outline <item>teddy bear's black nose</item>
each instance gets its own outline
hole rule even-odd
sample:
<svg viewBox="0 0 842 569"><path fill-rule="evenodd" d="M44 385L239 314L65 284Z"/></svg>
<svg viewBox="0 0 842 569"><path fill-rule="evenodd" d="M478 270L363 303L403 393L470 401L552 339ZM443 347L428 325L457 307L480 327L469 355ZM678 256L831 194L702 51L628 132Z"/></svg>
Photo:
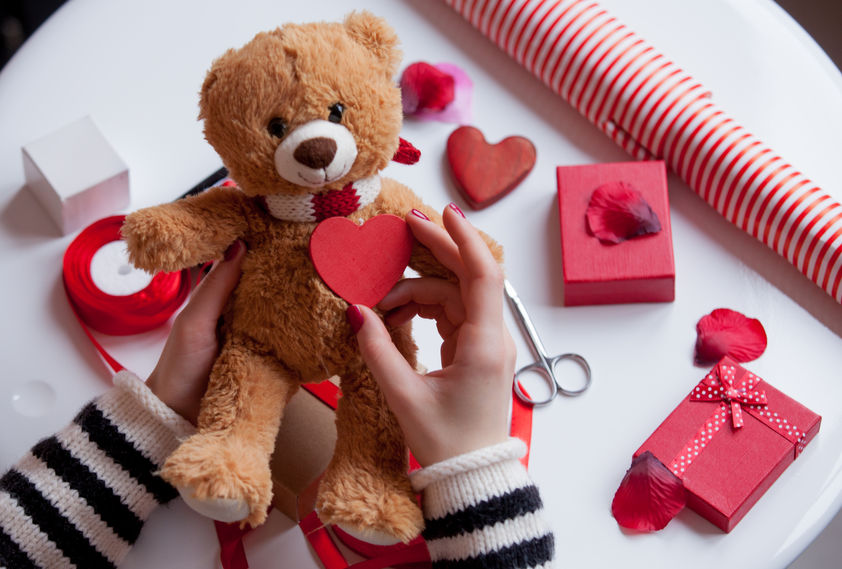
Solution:
<svg viewBox="0 0 842 569"><path fill-rule="evenodd" d="M304 141L297 146L292 156L300 163L314 169L319 169L327 167L332 161L336 153L337 145L333 139L324 137L316 137Z"/></svg>

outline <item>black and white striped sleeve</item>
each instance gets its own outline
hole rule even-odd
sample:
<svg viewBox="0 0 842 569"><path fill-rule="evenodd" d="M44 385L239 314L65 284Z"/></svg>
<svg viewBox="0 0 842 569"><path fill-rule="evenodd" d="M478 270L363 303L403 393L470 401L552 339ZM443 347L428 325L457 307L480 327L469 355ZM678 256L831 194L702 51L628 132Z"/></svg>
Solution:
<svg viewBox="0 0 842 569"><path fill-rule="evenodd" d="M0 477L0 567L20 569L41 568L59 569L72 567L115 568L137 539L143 524L154 508L177 496L177 491L155 474L181 438L193 432L193 426L157 399L139 378L128 372L121 372L115 376L113 389L86 405L68 426L58 433L39 442L15 465Z"/></svg>
<svg viewBox="0 0 842 569"><path fill-rule="evenodd" d="M526 453L525 444L516 438L506 442L452 458L417 471L411 475L414 490L421 492L426 527L423 533L429 549L434 569L527 569L550 569L554 555L554 535L545 517L539 491L518 459Z"/></svg>

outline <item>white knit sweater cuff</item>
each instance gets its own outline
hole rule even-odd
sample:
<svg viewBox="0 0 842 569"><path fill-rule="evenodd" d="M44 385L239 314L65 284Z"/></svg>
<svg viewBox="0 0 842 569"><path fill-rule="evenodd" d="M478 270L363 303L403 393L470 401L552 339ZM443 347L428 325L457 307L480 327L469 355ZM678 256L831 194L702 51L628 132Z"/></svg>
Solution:
<svg viewBox="0 0 842 569"><path fill-rule="evenodd" d="M162 464L165 459L178 445L180 441L194 433L196 429L193 425L162 402L148 387L145 383L134 374L124 370L115 375L113 379L114 387L99 398L97 405L105 414L127 437L135 446L158 464Z"/></svg>
<svg viewBox="0 0 842 569"><path fill-rule="evenodd" d="M516 438L511 438L504 442L472 451L428 466L410 474L411 483L415 492L421 492L432 484L464 473L507 461L518 460L526 454L527 448L524 442Z"/></svg>

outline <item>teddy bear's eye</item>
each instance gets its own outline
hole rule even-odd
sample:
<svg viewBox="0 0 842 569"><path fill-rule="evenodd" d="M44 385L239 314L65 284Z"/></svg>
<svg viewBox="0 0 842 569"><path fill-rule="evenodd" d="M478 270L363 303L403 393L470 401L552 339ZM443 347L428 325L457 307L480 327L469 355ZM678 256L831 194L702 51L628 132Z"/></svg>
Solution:
<svg viewBox="0 0 842 569"><path fill-rule="evenodd" d="M344 112L344 106L340 103L335 103L329 107L330 115L329 113L328 120L331 122L336 123L340 123Z"/></svg>
<svg viewBox="0 0 842 569"><path fill-rule="evenodd" d="M285 135L287 130L287 126L283 119L276 117L270 120L267 126L267 130L273 137L281 138Z"/></svg>

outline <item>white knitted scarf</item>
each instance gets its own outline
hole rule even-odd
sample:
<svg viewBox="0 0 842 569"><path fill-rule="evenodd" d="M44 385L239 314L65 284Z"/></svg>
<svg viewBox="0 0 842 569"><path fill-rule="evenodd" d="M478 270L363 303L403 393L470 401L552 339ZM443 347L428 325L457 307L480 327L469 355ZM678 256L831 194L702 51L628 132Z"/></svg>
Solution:
<svg viewBox="0 0 842 569"><path fill-rule="evenodd" d="M283 221L306 222L318 222L333 216L346 216L373 202L380 193L381 185L380 175L376 174L348 184L339 190L330 190L300 195L271 195L263 197L267 208L272 216Z"/></svg>

